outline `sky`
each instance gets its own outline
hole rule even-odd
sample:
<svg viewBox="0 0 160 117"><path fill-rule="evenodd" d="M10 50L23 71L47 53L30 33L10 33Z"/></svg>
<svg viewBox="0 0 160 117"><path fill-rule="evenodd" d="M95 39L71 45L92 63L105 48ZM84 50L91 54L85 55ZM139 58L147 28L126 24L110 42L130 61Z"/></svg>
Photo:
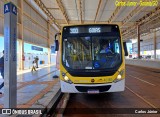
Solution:
<svg viewBox="0 0 160 117"><path fill-rule="evenodd" d="M34 53L38 54L47 52L48 54L48 50L49 49L45 48L38 46L26 43L24 43L24 52L27 53ZM32 50L31 47L34 46L38 47L43 48L43 51L40 51Z"/></svg>
<svg viewBox="0 0 160 117"><path fill-rule="evenodd" d="M1 53L4 49L4 41L3 37L0 36L0 51Z"/></svg>
<svg viewBox="0 0 160 117"><path fill-rule="evenodd" d="M43 51L39 51L33 50L31 48L32 44L24 43L24 52L27 53L33 53L38 54L48 52L48 49L46 48L40 47L43 48ZM1 35L0 37L0 51L1 53L4 49L4 39ZM17 46L18 44L19 46L18 42L17 40ZM32 45L38 47L40 46ZM18 50L18 46L17 47L17 52Z"/></svg>
<svg viewBox="0 0 160 117"><path fill-rule="evenodd" d="M127 49L130 55L131 53L132 55L132 43L127 43Z"/></svg>

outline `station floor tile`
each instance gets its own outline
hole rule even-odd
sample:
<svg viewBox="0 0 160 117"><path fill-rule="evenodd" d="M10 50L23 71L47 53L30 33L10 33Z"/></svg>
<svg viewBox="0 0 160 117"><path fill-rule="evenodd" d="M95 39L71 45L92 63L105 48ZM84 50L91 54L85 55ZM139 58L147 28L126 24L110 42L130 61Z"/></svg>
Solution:
<svg viewBox="0 0 160 117"><path fill-rule="evenodd" d="M55 66L49 66L51 67L46 67L33 72L29 72L17 75L17 107L20 108L25 108L36 107L38 108L47 106L48 103L58 91L60 89L59 80L60 79L54 79L52 75L59 74L56 69ZM2 95L0 95L0 108L3 108L4 104L4 88L2 88Z"/></svg>

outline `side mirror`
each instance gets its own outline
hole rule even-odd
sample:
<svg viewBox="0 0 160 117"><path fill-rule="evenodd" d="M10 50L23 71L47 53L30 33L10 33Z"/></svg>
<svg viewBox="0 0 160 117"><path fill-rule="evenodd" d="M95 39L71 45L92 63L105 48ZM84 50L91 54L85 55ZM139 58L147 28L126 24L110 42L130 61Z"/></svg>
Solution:
<svg viewBox="0 0 160 117"><path fill-rule="evenodd" d="M125 52L125 56L128 56L128 54L126 42L123 42L124 52Z"/></svg>
<svg viewBox="0 0 160 117"><path fill-rule="evenodd" d="M59 43L57 39L56 39L58 35L61 35L61 33L56 33L55 36L55 51L58 51L59 49Z"/></svg>
<svg viewBox="0 0 160 117"><path fill-rule="evenodd" d="M59 49L59 44L58 40L55 40L55 51L58 51Z"/></svg>

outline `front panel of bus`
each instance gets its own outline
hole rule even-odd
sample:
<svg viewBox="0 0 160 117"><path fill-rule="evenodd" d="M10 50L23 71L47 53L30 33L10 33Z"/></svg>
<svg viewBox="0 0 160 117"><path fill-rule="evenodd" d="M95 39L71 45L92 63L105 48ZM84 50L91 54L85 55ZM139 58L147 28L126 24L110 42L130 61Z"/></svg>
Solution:
<svg viewBox="0 0 160 117"><path fill-rule="evenodd" d="M121 37L120 32L118 25L108 25L105 24L101 25L85 25L69 26L63 27L62 33L61 44L60 42L61 54L60 70L61 88L62 92L79 93L77 92L88 93L86 92L94 93L122 91L124 90L124 76L125 78L124 54L123 50Z"/></svg>

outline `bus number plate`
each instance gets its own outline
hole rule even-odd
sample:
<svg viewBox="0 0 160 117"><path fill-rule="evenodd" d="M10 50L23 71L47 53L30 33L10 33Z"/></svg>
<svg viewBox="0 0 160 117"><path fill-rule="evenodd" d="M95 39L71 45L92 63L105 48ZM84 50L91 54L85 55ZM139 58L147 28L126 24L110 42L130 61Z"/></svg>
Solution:
<svg viewBox="0 0 160 117"><path fill-rule="evenodd" d="M88 90L88 94L95 94L99 93L99 90Z"/></svg>

